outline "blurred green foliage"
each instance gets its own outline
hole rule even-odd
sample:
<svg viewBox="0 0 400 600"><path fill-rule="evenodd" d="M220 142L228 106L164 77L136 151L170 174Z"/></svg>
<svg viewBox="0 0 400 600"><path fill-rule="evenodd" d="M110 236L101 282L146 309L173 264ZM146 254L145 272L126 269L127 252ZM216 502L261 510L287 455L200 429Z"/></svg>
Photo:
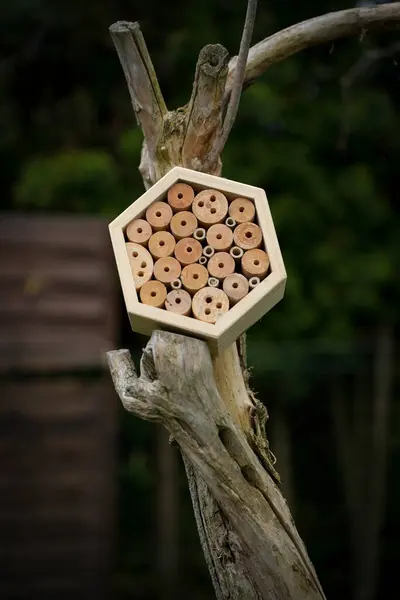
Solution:
<svg viewBox="0 0 400 600"><path fill-rule="evenodd" d="M324 399L328 390L327 373L353 373L365 367L376 326L389 322L398 332L400 291L398 269L400 251L398 209L400 146L400 58L398 54L376 61L345 90L340 82L369 50L390 45L395 37L390 33L380 36L364 36L308 50L272 68L244 92L237 121L223 156L224 175L266 189L288 272L286 299L250 331L249 356L256 382L272 413L275 402L286 404L296 445L295 465L298 476L298 521L329 597L345 598L350 588L346 535L335 535L344 526L345 516L334 464L329 417ZM115 216L138 196L143 189L138 170L142 136L135 123L122 71L106 28L117 19L140 20L167 103L172 109L188 102L198 51L207 43L222 42L232 54L237 52L245 9L244 1L212 0L181 2L111 0L76 2L41 0L18 0L0 5L0 176L3 209L94 213ZM152 543L147 532L153 528L150 498L155 494L153 431L149 425L121 416L120 505L117 588L123 598L151 578ZM259 5L254 41L293 23L329 11L352 7L347 2L272 0ZM187 497L182 510L187 578L203 580L204 573ZM389 587L398 526L385 529L384 562L381 578L382 598ZM394 463L399 464L399 410L395 412L392 454ZM398 505L391 500L388 521L398 520ZM390 483L391 498L400 498L399 485ZM124 321L125 343L134 344ZM135 503L135 522L129 518Z"/></svg>

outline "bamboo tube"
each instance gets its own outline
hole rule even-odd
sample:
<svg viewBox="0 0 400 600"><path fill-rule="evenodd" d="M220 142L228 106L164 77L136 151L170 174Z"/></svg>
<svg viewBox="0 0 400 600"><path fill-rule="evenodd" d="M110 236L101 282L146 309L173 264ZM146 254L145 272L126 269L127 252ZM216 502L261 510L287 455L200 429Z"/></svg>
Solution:
<svg viewBox="0 0 400 600"><path fill-rule="evenodd" d="M142 219L135 219L129 223L126 229L126 235L129 241L146 246L153 232L150 224L146 220Z"/></svg>
<svg viewBox="0 0 400 600"><path fill-rule="evenodd" d="M181 279L178 278L171 282L171 288L177 290L182 288L182 283Z"/></svg>
<svg viewBox="0 0 400 600"><path fill-rule="evenodd" d="M234 240L235 244L245 250L257 248L261 245L263 237L262 236L262 232L259 226L254 223L242 223L235 228L234 233Z"/></svg>
<svg viewBox="0 0 400 600"><path fill-rule="evenodd" d="M230 229L234 229L235 228L237 224L235 220L233 218L229 217L225 220L225 225L229 227Z"/></svg>
<svg viewBox="0 0 400 600"><path fill-rule="evenodd" d="M250 200L243 198L237 198L229 205L229 215L239 224L254 221L255 215L255 207L254 203Z"/></svg>
<svg viewBox="0 0 400 600"><path fill-rule="evenodd" d="M173 254L176 242L174 236L170 233L166 231L158 231L151 236L148 242L148 248L150 252L155 259L163 258L169 256Z"/></svg>
<svg viewBox="0 0 400 600"><path fill-rule="evenodd" d="M172 209L167 203L158 201L149 206L146 212L146 219L151 226L154 231L168 230L167 229L172 217Z"/></svg>
<svg viewBox="0 0 400 600"><path fill-rule="evenodd" d="M206 238L206 230L203 228L198 228L194 231L193 236L193 237L197 240L201 242L205 240Z"/></svg>
<svg viewBox="0 0 400 600"><path fill-rule="evenodd" d="M215 251L211 246L205 246L203 250L203 255L208 259L212 257L214 255Z"/></svg>
<svg viewBox="0 0 400 600"><path fill-rule="evenodd" d="M208 280L208 286L210 287L214 287L218 288L219 286L219 280L217 278L213 277L209 277Z"/></svg>
<svg viewBox="0 0 400 600"><path fill-rule="evenodd" d="M175 257L182 265L186 265L191 264L197 262L202 254L202 247L199 241L192 238L184 238L177 242L174 252Z"/></svg>
<svg viewBox="0 0 400 600"><path fill-rule="evenodd" d="M218 251L228 251L232 245L233 239L233 232L229 227L224 224L215 224L208 229L206 238L207 240L207 244L211 246Z"/></svg>
<svg viewBox="0 0 400 600"><path fill-rule="evenodd" d="M231 307L232 306L241 300L245 296L248 294L249 288L249 284L246 278L241 274L237 273L233 273L224 279L223 285L223 289L229 299Z"/></svg>
<svg viewBox="0 0 400 600"><path fill-rule="evenodd" d="M170 228L171 232L177 240L179 240L191 236L196 229L198 225L197 219L195 215L191 212L185 211L177 213L172 217L170 224Z"/></svg>
<svg viewBox="0 0 400 600"><path fill-rule="evenodd" d="M193 295L195 293L200 289L206 286L208 278L208 273L207 269L203 266L199 264L191 264L184 267L181 274L182 284L184 288L188 292Z"/></svg>
<svg viewBox="0 0 400 600"><path fill-rule="evenodd" d="M183 183L177 183L170 188L167 195L168 204L169 204L174 212L185 211L190 210L195 194L193 189L190 185Z"/></svg>
<svg viewBox="0 0 400 600"><path fill-rule="evenodd" d="M214 323L224 314L228 312L229 308L229 300L224 291L214 287L205 287L200 290L193 296L192 309L194 317L200 320L210 323Z"/></svg>
<svg viewBox="0 0 400 600"><path fill-rule="evenodd" d="M159 308L163 308L166 298L167 294L167 290L165 285L159 281L155 280L150 280L143 284L140 290L140 299L142 303Z"/></svg>
<svg viewBox="0 0 400 600"><path fill-rule="evenodd" d="M191 309L192 301L191 297L188 292L182 289L176 290L176 289L169 292L166 297L165 306L166 310L178 314L186 316L190 315Z"/></svg>
<svg viewBox="0 0 400 600"><path fill-rule="evenodd" d="M257 277L251 277L249 280L249 287L250 289L254 289L260 282L260 279Z"/></svg>
<svg viewBox="0 0 400 600"><path fill-rule="evenodd" d="M266 252L262 250L258 249L253 249L245 252L241 260L241 265L243 274L248 278L254 277L259 277L260 280L264 279L267 274L269 266L269 258Z"/></svg>
<svg viewBox="0 0 400 600"><path fill-rule="evenodd" d="M235 261L240 261L243 256L244 252L242 248L240 248L237 246L233 246L230 250L229 252L232 257L233 257Z"/></svg>
<svg viewBox="0 0 400 600"><path fill-rule="evenodd" d="M198 220L201 225L206 228L214 224L222 222L226 217L228 210L228 202L224 194L214 189L208 189L202 191L196 195L192 205L192 209Z"/></svg>
<svg viewBox="0 0 400 600"><path fill-rule="evenodd" d="M208 269L210 276L215 277L218 279L222 279L229 275L233 273L235 269L235 261L229 253L223 252L218 252L213 255L210 259L208 263Z"/></svg>
<svg viewBox="0 0 400 600"><path fill-rule="evenodd" d="M180 276L181 270L181 266L178 260L172 257L165 257L157 260L154 266L154 277L158 280L165 284L170 284Z"/></svg>
<svg viewBox="0 0 400 600"><path fill-rule="evenodd" d="M203 255L203 256L200 257L198 262L200 262L198 263L204 266L206 265L208 261L207 257Z"/></svg>
<svg viewBox="0 0 400 600"><path fill-rule="evenodd" d="M140 290L143 284L151 279L153 272L154 265L152 257L148 250L139 244L128 242L126 245L131 271L135 285L136 290Z"/></svg>

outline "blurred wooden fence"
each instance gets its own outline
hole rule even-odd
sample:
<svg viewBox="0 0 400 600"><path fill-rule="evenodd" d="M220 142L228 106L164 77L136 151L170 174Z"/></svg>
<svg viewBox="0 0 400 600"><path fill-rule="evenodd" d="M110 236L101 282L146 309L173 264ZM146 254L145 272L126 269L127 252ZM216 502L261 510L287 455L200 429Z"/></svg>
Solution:
<svg viewBox="0 0 400 600"><path fill-rule="evenodd" d="M116 398L104 369L104 352L118 345L118 294L106 221L97 218L0 215L0 442L0 595L1 599L43 598L107 598L112 556L115 472L114 451Z"/></svg>

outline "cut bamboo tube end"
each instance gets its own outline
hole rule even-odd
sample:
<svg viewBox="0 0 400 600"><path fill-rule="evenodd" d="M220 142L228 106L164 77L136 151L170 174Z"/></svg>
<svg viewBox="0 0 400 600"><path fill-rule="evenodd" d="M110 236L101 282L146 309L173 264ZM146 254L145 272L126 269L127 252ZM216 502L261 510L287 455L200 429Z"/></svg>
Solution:
<svg viewBox="0 0 400 600"><path fill-rule="evenodd" d="M146 246L148 241L153 233L151 226L146 220L142 219L136 219L129 223L126 229L126 235L129 241L135 243L140 244Z"/></svg>
<svg viewBox="0 0 400 600"><path fill-rule="evenodd" d="M197 240L201 242L205 240L206 238L206 230L203 228L198 228L194 231L193 236L193 237Z"/></svg>
<svg viewBox="0 0 400 600"><path fill-rule="evenodd" d="M206 265L208 261L207 257L203 255L203 256L200 257L198 262L200 262L198 263L204 266Z"/></svg>
<svg viewBox="0 0 400 600"><path fill-rule="evenodd" d="M257 248L261 245L262 241L262 232L259 226L254 223L242 223L235 228L234 233L234 240L235 244L245 250Z"/></svg>
<svg viewBox="0 0 400 600"><path fill-rule="evenodd" d="M225 225L229 227L230 229L234 229L235 228L237 224L235 220L233 218L229 217L228 217L225 222Z"/></svg>
<svg viewBox="0 0 400 600"><path fill-rule="evenodd" d="M140 299L142 303L159 308L163 308L166 298L167 294L167 290L165 285L159 281L155 280L150 280L143 284L140 290Z"/></svg>
<svg viewBox="0 0 400 600"><path fill-rule="evenodd" d="M232 257L233 257L235 261L241 261L239 260L243 257L244 253L243 249L238 247L239 246L233 246L230 250L229 252Z"/></svg>
<svg viewBox="0 0 400 600"><path fill-rule="evenodd" d="M167 195L167 199L169 204L174 212L183 211L187 211L191 207L195 194L193 189L190 185L183 183L177 183L170 188Z"/></svg>
<svg viewBox="0 0 400 600"><path fill-rule="evenodd" d="M209 277L208 282L208 286L210 287L214 287L218 288L219 286L219 280L217 278L213 277Z"/></svg>
<svg viewBox="0 0 400 600"><path fill-rule="evenodd" d="M195 293L200 289L206 286L208 278L208 273L207 269L203 266L199 264L191 264L184 267L181 274L181 278L183 287L191 294Z"/></svg>
<svg viewBox="0 0 400 600"><path fill-rule="evenodd" d="M215 251L211 246L205 246L203 250L203 254L206 258L207 259L211 258L214 255Z"/></svg>
<svg viewBox="0 0 400 600"><path fill-rule="evenodd" d="M154 263L151 255L148 250L139 244L128 242L126 246L133 279L134 281L136 290L140 290L143 284L150 280L153 274Z"/></svg>
<svg viewBox="0 0 400 600"><path fill-rule="evenodd" d="M166 231L158 231L151 236L148 242L148 249L152 255L156 259L163 258L169 256L173 254L176 242L174 236L170 233Z"/></svg>
<svg viewBox="0 0 400 600"><path fill-rule="evenodd" d="M207 244L211 246L218 251L228 251L232 245L233 239L233 234L231 229L227 225L223 224L215 224L208 229L206 238L207 240Z"/></svg>
<svg viewBox="0 0 400 600"><path fill-rule="evenodd" d="M226 217L228 210L228 202L224 194L216 190L208 189L209 190L204 190L197 194L193 202L192 207L193 212L196 216L200 224L205 227L208 227L214 224L222 222Z"/></svg>
<svg viewBox="0 0 400 600"><path fill-rule="evenodd" d="M171 232L177 240L179 240L191 236L198 226L198 222L196 216L191 212L186 211L182 211L174 215L171 220L170 225Z"/></svg>
<svg viewBox="0 0 400 600"><path fill-rule="evenodd" d="M252 222L255 217L255 206L253 202L247 199L243 198L237 198L229 205L229 215L239 224L247 222Z"/></svg>
<svg viewBox="0 0 400 600"><path fill-rule="evenodd" d="M181 279L178 278L171 282L171 288L177 290L182 288L182 283Z"/></svg>
<svg viewBox="0 0 400 600"><path fill-rule="evenodd" d="M158 201L154 203L147 209L146 214L146 219L153 229L155 231L167 230L172 217L172 209L167 203Z"/></svg>
<svg viewBox="0 0 400 600"><path fill-rule="evenodd" d="M227 295L229 299L231 306L235 304L248 294L249 290L249 285L248 281L245 276L238 273L234 273L224 279L223 286L223 290Z"/></svg>
<svg viewBox="0 0 400 600"><path fill-rule="evenodd" d="M260 278L260 280L264 279L267 274L269 266L269 258L266 252L262 250L258 249L253 249L245 252L241 260L242 271L244 275L248 278L255 276Z"/></svg>
<svg viewBox="0 0 400 600"><path fill-rule="evenodd" d="M176 245L174 251L175 257L182 265L186 265L191 264L197 262L202 254L202 247L199 241L192 238L184 238L179 241Z"/></svg>
<svg viewBox="0 0 400 600"><path fill-rule="evenodd" d="M181 270L181 265L178 260L172 257L159 258L154 265L154 277L158 280L165 284L170 284L180 276Z"/></svg>
<svg viewBox="0 0 400 600"><path fill-rule="evenodd" d="M210 276L215 277L218 279L223 279L234 272L235 268L235 261L229 253L223 252L218 252L211 257L208 263L208 269Z"/></svg>
<svg viewBox="0 0 400 600"><path fill-rule="evenodd" d="M224 314L229 311L229 300L224 291L214 287L207 287L198 291L193 298L192 308L195 318L210 323L214 323Z"/></svg>
<svg viewBox="0 0 400 600"><path fill-rule="evenodd" d="M166 310L173 312L180 315L189 316L191 311L192 299L188 292L182 289L177 290L173 290L168 293L166 298L165 305Z"/></svg>
<svg viewBox="0 0 400 600"><path fill-rule="evenodd" d="M250 289L254 289L260 282L260 281L259 277L251 277L249 280L249 287Z"/></svg>

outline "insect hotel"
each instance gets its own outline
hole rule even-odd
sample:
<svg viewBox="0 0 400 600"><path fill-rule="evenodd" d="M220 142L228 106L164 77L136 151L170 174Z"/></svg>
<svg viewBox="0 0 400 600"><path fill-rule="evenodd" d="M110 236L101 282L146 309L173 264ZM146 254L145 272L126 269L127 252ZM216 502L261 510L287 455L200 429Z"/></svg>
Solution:
<svg viewBox="0 0 400 600"><path fill-rule="evenodd" d="M111 223L109 228L123 293L132 329L139 333L150 335L154 329L166 329L207 340L213 351L222 351L282 299L285 289L286 273L266 195L262 189L214 176L179 167L175 167L140 197Z"/></svg>

